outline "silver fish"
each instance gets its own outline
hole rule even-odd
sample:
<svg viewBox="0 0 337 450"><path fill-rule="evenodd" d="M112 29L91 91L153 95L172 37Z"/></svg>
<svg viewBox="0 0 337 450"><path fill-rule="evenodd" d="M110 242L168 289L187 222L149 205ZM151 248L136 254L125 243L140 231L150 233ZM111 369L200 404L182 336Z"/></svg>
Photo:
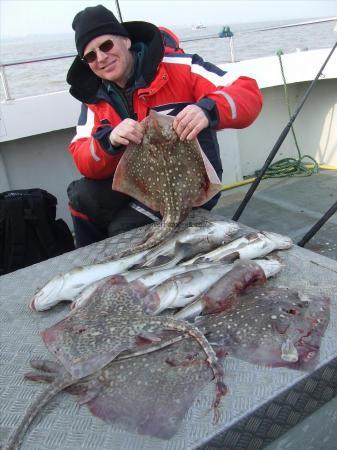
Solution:
<svg viewBox="0 0 337 450"><path fill-rule="evenodd" d="M111 261L75 268L64 274L57 275L35 294L30 304L31 310L42 311L49 309L62 301L69 301L76 302L75 307L79 306L89 294L95 290L95 285L89 286L108 276L119 274L134 267L160 264L157 270L162 272L154 277L154 279L164 274L161 270L171 268L183 258L192 256L229 240L231 235L237 231L239 227L235 222L215 221L199 227L195 226L189 227L183 231L178 233L159 247L119 259ZM128 280L132 280L150 273L148 268L128 272ZM186 269L177 269L177 271L168 276L186 271ZM157 284L162 281L167 278L160 278ZM87 287L88 289L80 295ZM148 254L149 259L145 258Z"/></svg>
<svg viewBox="0 0 337 450"><path fill-rule="evenodd" d="M84 305L89 300L91 296L97 288L109 280L113 278L118 282L122 280L125 282L129 282L137 280L143 284L146 288L153 288L166 280L179 274L183 274L201 268L209 268L212 264L207 263L198 265L167 267L167 265L160 266L156 268L150 268L133 270L125 272L120 275L113 275L112 277L108 277L93 283L85 288L81 293L76 296L71 306L71 310Z"/></svg>
<svg viewBox="0 0 337 450"><path fill-rule="evenodd" d="M148 251L143 251L120 259L86 266L76 267L65 273L57 275L53 278L43 287L36 292L30 303L30 309L37 311L42 311L50 308L61 301L71 301L87 286L98 280L105 278L105 277L121 273L133 265L141 261Z"/></svg>
<svg viewBox="0 0 337 450"><path fill-rule="evenodd" d="M191 259L181 264L184 265L213 261L227 261L231 262L238 258L247 259L262 258L274 250L289 249L293 244L291 238L272 232L263 231L261 232L253 232L239 238L208 253Z"/></svg>
<svg viewBox="0 0 337 450"><path fill-rule="evenodd" d="M205 253L222 244L231 240L233 235L239 230L239 226L236 222L230 221L208 221L199 226L191 226L182 231L177 233L170 239L164 242L150 251L145 258L142 267L151 267L163 264L173 259L174 263L178 263L181 259L188 259L198 254Z"/></svg>
<svg viewBox="0 0 337 450"><path fill-rule="evenodd" d="M199 297L187 306L175 314L174 318L181 319L189 319L198 315L202 312L208 314L221 311L230 307L234 297L238 294L245 291L249 287L259 282L265 282L267 278L274 276L280 271L282 267L281 263L276 260L238 260L233 265L229 265L228 269L220 279L216 280L215 284L210 284L210 288L201 292Z"/></svg>
<svg viewBox="0 0 337 450"><path fill-rule="evenodd" d="M166 309L183 307L190 303L199 295L207 289L226 273L230 271L233 266L229 264L209 264L201 268L197 266L182 266L185 267L195 267L195 269L190 271L173 276L157 286L153 290L159 298L159 305L154 314L158 314Z"/></svg>

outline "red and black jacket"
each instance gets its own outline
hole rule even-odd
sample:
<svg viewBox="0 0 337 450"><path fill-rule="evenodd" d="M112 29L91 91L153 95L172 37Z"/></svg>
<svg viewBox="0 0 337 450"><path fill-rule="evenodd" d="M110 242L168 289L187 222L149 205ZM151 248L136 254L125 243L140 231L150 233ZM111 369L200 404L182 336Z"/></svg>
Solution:
<svg viewBox="0 0 337 450"><path fill-rule="evenodd" d="M197 104L207 113L211 125L197 136L200 144L221 179L222 169L216 131L225 128L243 128L251 124L257 117L262 107L262 96L255 80L247 77L233 77L212 64L203 61L201 57L180 52L164 53L162 36L157 26L144 22L130 22L124 24L129 32L135 54L136 68L135 77L123 91L112 83L108 84L97 77L86 64L77 56L70 69L66 80L71 85L70 93L83 103L76 134L69 147L76 165L83 176L93 179L104 179L112 177L125 147L114 148L107 137L112 129L126 117L130 117L140 121L146 117L151 109L174 116L189 104Z"/></svg>

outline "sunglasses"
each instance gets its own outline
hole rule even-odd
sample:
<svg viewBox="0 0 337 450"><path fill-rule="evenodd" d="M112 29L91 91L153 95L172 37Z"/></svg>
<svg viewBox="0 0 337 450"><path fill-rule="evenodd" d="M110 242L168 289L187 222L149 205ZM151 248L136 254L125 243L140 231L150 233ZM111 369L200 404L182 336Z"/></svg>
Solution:
<svg viewBox="0 0 337 450"><path fill-rule="evenodd" d="M104 53L106 53L110 51L114 46L113 40L109 39L105 41L97 48ZM83 61L89 64L94 62L97 58L97 54L95 50L92 50L83 56L82 61Z"/></svg>

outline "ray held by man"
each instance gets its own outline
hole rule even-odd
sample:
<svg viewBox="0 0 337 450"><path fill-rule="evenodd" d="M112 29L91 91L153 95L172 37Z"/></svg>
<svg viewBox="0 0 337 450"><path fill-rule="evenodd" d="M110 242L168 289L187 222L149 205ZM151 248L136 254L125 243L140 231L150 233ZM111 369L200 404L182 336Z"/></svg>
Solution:
<svg viewBox="0 0 337 450"><path fill-rule="evenodd" d="M152 247L163 241L187 215L192 208L203 205L221 190L221 183L215 171L204 154L197 140L185 141L180 141L172 126L174 118L169 116L163 115L151 110L149 115L143 120L142 124L145 130L143 139L141 144L129 144L118 165L114 176L113 189L133 197L151 209L160 213L162 217L160 225L153 225L152 230L142 243L134 248L122 252L122 256L137 251Z"/></svg>

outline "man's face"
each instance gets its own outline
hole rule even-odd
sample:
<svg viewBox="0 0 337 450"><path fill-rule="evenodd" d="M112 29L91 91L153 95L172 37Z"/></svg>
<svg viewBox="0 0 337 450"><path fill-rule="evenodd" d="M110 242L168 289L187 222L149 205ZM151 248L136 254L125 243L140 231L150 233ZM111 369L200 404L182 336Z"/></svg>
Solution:
<svg viewBox="0 0 337 450"><path fill-rule="evenodd" d="M96 60L88 64L89 66L94 73L100 78L114 82L120 87L124 87L132 73L133 67L133 58L130 51L131 43L130 39L125 37L106 34L108 35L102 35L95 38L88 43L84 50L84 56L93 50L96 54ZM98 46L110 39L114 45L108 52L103 52Z"/></svg>

